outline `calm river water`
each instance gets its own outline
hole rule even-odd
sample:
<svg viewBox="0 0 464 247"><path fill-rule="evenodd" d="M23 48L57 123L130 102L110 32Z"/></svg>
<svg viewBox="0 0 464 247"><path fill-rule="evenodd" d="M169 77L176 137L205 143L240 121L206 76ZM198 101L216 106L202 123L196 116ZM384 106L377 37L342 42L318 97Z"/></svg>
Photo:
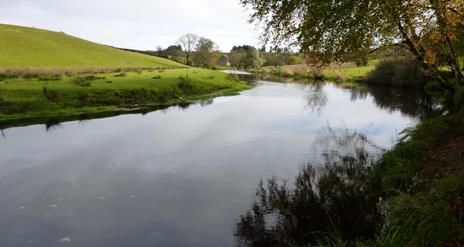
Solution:
<svg viewBox="0 0 464 247"><path fill-rule="evenodd" d="M317 160L322 149L318 142L325 129L350 129L366 134L373 144L381 148L391 148L402 129L417 124L427 111L421 108L417 97L383 89L342 89L330 84L300 84L259 81L255 87L236 96L217 98L210 102L183 107L173 107L144 114L131 114L91 120L67 122L52 126L34 125L4 129L0 138L0 242L2 247L39 246L125 246L233 246L236 242L233 236L234 226L251 204L259 181L274 175L284 178L293 177L305 163Z"/></svg>

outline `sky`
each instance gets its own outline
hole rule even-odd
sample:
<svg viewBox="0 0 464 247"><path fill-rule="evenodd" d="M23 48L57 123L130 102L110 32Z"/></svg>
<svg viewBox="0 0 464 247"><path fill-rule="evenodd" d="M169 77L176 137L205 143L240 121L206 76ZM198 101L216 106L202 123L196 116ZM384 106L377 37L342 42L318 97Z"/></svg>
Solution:
<svg viewBox="0 0 464 247"><path fill-rule="evenodd" d="M192 33L212 39L222 51L229 51L233 46L246 44L259 46L259 32L254 24L248 23L249 13L237 0L103 0L0 0L0 22L64 32L71 35L99 43L118 47L145 50L155 50L159 46L164 48L176 42L181 35L188 33Z"/></svg>

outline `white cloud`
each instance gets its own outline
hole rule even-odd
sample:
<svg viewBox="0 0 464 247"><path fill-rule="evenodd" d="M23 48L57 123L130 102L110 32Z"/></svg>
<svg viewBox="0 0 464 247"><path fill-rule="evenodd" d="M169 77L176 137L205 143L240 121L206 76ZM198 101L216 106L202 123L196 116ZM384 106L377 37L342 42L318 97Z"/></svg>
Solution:
<svg viewBox="0 0 464 247"><path fill-rule="evenodd" d="M28 26L66 32L66 33L100 43L121 47L140 49L154 49L158 46L166 47L174 42L183 34L191 32L214 40L222 50L227 51L234 45L248 44L259 45L258 32L253 25L248 23L248 14L237 0L135 0L129 1L115 0L0 0L0 22Z"/></svg>

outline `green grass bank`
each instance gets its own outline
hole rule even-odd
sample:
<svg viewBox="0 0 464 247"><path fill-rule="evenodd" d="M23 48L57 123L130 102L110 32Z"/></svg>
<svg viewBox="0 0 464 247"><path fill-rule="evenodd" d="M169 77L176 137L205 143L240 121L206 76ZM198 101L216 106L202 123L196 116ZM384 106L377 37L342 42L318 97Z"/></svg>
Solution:
<svg viewBox="0 0 464 247"><path fill-rule="evenodd" d="M108 111L126 111L137 108L192 102L217 96L234 94L249 87L246 83L241 81L234 75L226 74L221 72L202 69L190 68L186 69L161 69L143 70L135 72L127 72L95 74L74 74L48 78L48 77L26 79L22 78L7 79L0 82L0 122L39 117L48 117L65 116Z"/></svg>
<svg viewBox="0 0 464 247"><path fill-rule="evenodd" d="M306 79L313 79L330 81L337 82L355 82L364 79L370 72L374 70L379 61L377 60L371 60L367 66L358 66L350 63L338 65L339 64L334 64L320 68L306 65L289 65L277 67L264 67L253 72L266 76L271 76L288 78L292 78L297 80Z"/></svg>

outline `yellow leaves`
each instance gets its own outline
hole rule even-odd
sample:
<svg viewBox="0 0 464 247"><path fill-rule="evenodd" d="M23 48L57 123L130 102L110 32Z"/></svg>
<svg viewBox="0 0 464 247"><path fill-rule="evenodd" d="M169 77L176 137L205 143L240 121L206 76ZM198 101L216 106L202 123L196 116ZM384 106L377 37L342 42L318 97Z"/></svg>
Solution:
<svg viewBox="0 0 464 247"><path fill-rule="evenodd" d="M435 64L437 61L437 55L433 50L429 49L430 50L426 50L425 55L425 61L430 64Z"/></svg>

